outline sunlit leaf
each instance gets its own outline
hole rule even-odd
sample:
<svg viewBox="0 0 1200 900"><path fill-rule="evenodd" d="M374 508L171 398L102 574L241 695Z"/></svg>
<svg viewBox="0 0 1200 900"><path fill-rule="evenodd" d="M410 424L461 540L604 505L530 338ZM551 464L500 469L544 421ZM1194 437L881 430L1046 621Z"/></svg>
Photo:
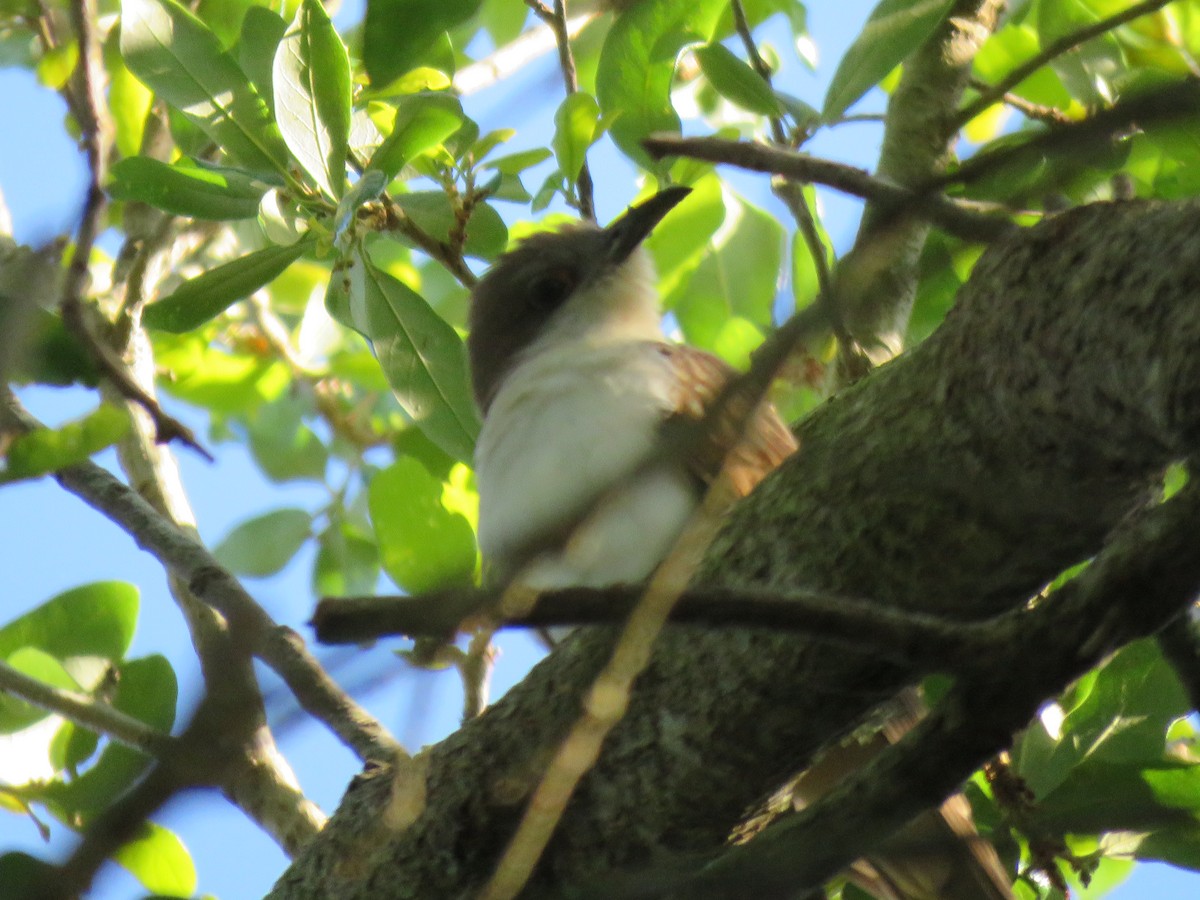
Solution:
<svg viewBox="0 0 1200 900"><path fill-rule="evenodd" d="M389 179L395 177L407 162L426 150L439 144L459 129L463 125L464 117L460 101L450 94L429 92L410 95L400 99L391 132L371 158L369 168L383 172Z"/></svg>
<svg viewBox="0 0 1200 900"><path fill-rule="evenodd" d="M170 165L155 159L137 156L121 160L112 167L107 190L114 200L143 202L173 214L208 220L228 220L254 217L258 213L260 200L267 188L263 183L240 171L197 165L186 160Z"/></svg>
<svg viewBox="0 0 1200 900"><path fill-rule="evenodd" d="M90 818L110 805L113 797L117 796L138 778L152 762L147 756L122 744L110 742L97 761L77 778L67 783L56 782L46 786L42 798L62 816L86 825ZM127 661L120 665L112 705L119 710L164 733L169 732L174 722L178 689L175 674L169 662L162 656L156 655Z"/></svg>
<svg viewBox="0 0 1200 900"><path fill-rule="evenodd" d="M361 256L351 270L349 313L354 326L371 341L393 391L405 412L433 441L457 459L470 461L479 425L468 381L465 350L457 332L430 308L424 299L401 281L374 266Z"/></svg>
<svg viewBox="0 0 1200 900"><path fill-rule="evenodd" d="M875 8L859 36L843 56L829 86L823 107L823 116L828 121L836 119L924 42L943 21L954 0L883 0Z"/></svg>
<svg viewBox="0 0 1200 900"><path fill-rule="evenodd" d="M478 10L481 0L368 0L364 30L363 61L372 83L382 87L416 66L445 31L465 21Z"/></svg>
<svg viewBox="0 0 1200 900"><path fill-rule="evenodd" d="M0 657L7 657L21 647L34 647L62 660L77 656L96 656L115 661L121 659L132 641L139 608L139 593L137 587L124 582L109 581L90 583L59 594L0 629Z"/></svg>
<svg viewBox="0 0 1200 900"><path fill-rule="evenodd" d="M470 584L475 570L477 554L473 529L464 516L446 509L442 502L443 485L413 459L401 458L388 468L375 474L369 485L369 506L384 569L395 584L408 591L417 592L440 587Z"/></svg>
<svg viewBox="0 0 1200 900"><path fill-rule="evenodd" d="M210 28L173 0L122 0L121 51L130 70L153 91L183 113L234 158L256 170L285 172L288 161L287 149L264 101Z"/></svg>
<svg viewBox="0 0 1200 900"><path fill-rule="evenodd" d="M243 20L240 39L236 47L237 59L242 69L250 79L261 96L273 110L275 99L273 80L274 61L278 47L288 28L288 24L279 14L262 6L252 5L247 9Z"/></svg>
<svg viewBox="0 0 1200 900"><path fill-rule="evenodd" d="M79 686L66 670L59 659L35 647L25 646L0 659L13 669L41 683L69 691L79 691ZM7 692L0 692L0 734L8 734L19 730L50 715L48 711L38 706L30 704Z"/></svg>
<svg viewBox="0 0 1200 900"><path fill-rule="evenodd" d="M768 84L756 71L721 44L713 43L695 49L694 53L705 76L716 90L726 99L743 108L762 115L778 115L781 110L781 104Z"/></svg>
<svg viewBox="0 0 1200 900"><path fill-rule="evenodd" d="M82 418L55 428L38 428L15 437L7 448L0 471L0 483L37 477L83 461L120 440L130 431L131 423L128 412L105 404Z"/></svg>
<svg viewBox="0 0 1200 900"><path fill-rule="evenodd" d="M142 824L137 837L121 846L113 855L113 859L129 872L148 890L157 894L180 897L189 897L195 892L197 884L196 870L186 847L175 833L148 820Z"/></svg>
<svg viewBox="0 0 1200 900"><path fill-rule="evenodd" d="M248 296L271 281L304 253L309 246L304 240L287 246L272 246L248 254L204 273L183 284L170 295L148 306L142 318L146 327L176 333L189 331L218 315L234 303Z"/></svg>
<svg viewBox="0 0 1200 900"><path fill-rule="evenodd" d="M690 43L706 43L710 38L718 17L725 6L724 0L660 0L660 2L635 4L616 19L604 43L596 78L597 98L605 118L612 121L610 132L615 142L630 158L647 167L654 166L638 142L654 131L679 131L680 123L670 98L676 58L681 48Z"/></svg>
<svg viewBox="0 0 1200 900"><path fill-rule="evenodd" d="M337 199L343 194L346 180L346 153L350 130L352 93L349 63L346 50L327 13L318 0L303 0L294 20L276 50L273 69L274 109L284 140L300 164L331 198Z"/></svg>
<svg viewBox="0 0 1200 900"><path fill-rule="evenodd" d="M362 594L373 592L380 573L379 550L373 538L345 521L332 525L317 536L318 548L313 571L313 591L320 596Z"/></svg>
<svg viewBox="0 0 1200 900"><path fill-rule="evenodd" d="M581 92L575 92L567 96L559 106L554 116L555 128L552 144L561 171L573 182L578 178L589 148L600 135L600 111L597 102L591 95Z"/></svg>

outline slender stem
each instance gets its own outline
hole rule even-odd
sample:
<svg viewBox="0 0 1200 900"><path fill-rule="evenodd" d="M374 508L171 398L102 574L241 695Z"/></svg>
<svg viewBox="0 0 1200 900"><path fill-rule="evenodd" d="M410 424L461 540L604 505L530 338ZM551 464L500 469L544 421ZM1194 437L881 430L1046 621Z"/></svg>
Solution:
<svg viewBox="0 0 1200 900"><path fill-rule="evenodd" d="M63 717L90 730L111 738L125 745L155 757L166 757L175 747L171 737L120 711L85 694L52 686L23 673L0 660L0 691L11 695Z"/></svg>
<svg viewBox="0 0 1200 900"><path fill-rule="evenodd" d="M817 274L818 294L816 301L824 311L842 354L852 353L853 344L838 306L826 250L818 230L815 218L803 195L802 188L791 179L781 178L774 192L788 208L797 223ZM769 66L758 51L741 0L731 0L731 7L736 27L754 69L767 86L771 88L771 74ZM788 146L781 117L777 115L769 118L774 142L782 148Z"/></svg>
<svg viewBox="0 0 1200 900"><path fill-rule="evenodd" d="M994 85L982 92L979 97L960 111L953 121L951 132L955 132L995 103L1003 100L1010 91L1043 66L1088 41L1143 16L1160 10L1174 0L1144 0L1127 9L1059 38L1025 62L1015 68Z"/></svg>
<svg viewBox="0 0 1200 900"><path fill-rule="evenodd" d="M643 140L643 147L654 157L675 155L732 165L755 171L766 172L825 185L879 204L921 216L941 228L966 240L987 242L999 239L1016 229L1007 216L1008 211L997 205L968 203L951 199L939 193L915 191L847 165L761 144L710 138L682 138L675 135L657 134Z"/></svg>
<svg viewBox="0 0 1200 900"><path fill-rule="evenodd" d="M540 0L526 0L526 4L532 9L537 16L553 30L559 55L560 66L567 95L575 94L579 91L576 68L570 43L571 36L569 27L565 0L554 0L554 6L552 10ZM576 181L580 214L589 221L596 221L593 195L594 191L593 182L585 156Z"/></svg>

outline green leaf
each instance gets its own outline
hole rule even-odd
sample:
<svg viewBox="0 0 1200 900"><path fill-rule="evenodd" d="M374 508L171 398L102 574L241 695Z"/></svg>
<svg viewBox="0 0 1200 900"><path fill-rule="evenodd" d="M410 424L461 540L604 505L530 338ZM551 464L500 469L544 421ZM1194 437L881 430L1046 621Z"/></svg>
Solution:
<svg viewBox="0 0 1200 900"><path fill-rule="evenodd" d="M654 131L679 131L680 121L672 106L670 97L677 54L686 44L709 42L717 20L725 5L724 0L660 0L636 4L618 16L607 36L601 52L596 79L597 98L605 119L611 121L610 133L621 150L638 164L654 169L655 165L638 143Z"/></svg>
<svg viewBox="0 0 1200 900"><path fill-rule="evenodd" d="M724 221L726 213L721 180L710 174L695 182L684 209L675 208L656 226L644 244L652 255L659 278L659 289L667 307L671 307L674 294L690 277L709 251L709 242Z"/></svg>
<svg viewBox="0 0 1200 900"><path fill-rule="evenodd" d="M666 298L666 307L673 310L688 341L706 349L715 349L728 317L739 316L765 331L770 326L783 252L784 230L774 217L742 200L731 196L726 199L726 220L690 277Z"/></svg>
<svg viewBox="0 0 1200 900"><path fill-rule="evenodd" d="M286 172L288 163L287 149L264 101L231 56L205 24L173 0L122 0L121 51L130 70L159 96L178 109L235 159L256 170Z"/></svg>
<svg viewBox="0 0 1200 900"><path fill-rule="evenodd" d="M14 438L7 449L4 468L0 470L0 483L38 477L80 462L121 440L131 429L131 421L126 411L105 405L82 418L56 428L38 428Z"/></svg>
<svg viewBox="0 0 1200 900"><path fill-rule="evenodd" d="M329 453L319 438L302 420L309 407L297 398L285 397L273 403L265 405L254 411L248 419L247 427L250 450L258 466L271 481L281 483L297 480L324 481Z"/></svg>
<svg viewBox="0 0 1200 900"><path fill-rule="evenodd" d="M198 406L226 415L246 412L278 398L292 381L286 365L279 361L248 352L232 353L208 344L203 336L194 333L181 338L160 331L154 335L156 361L175 376L163 386L172 394Z"/></svg>
<svg viewBox="0 0 1200 900"><path fill-rule="evenodd" d="M287 246L272 246L251 253L209 271L183 284L170 295L148 306L142 320L148 328L177 333L189 331L218 315L234 303L262 287L279 275L310 246L308 241L302 240Z"/></svg>
<svg viewBox="0 0 1200 900"><path fill-rule="evenodd" d="M114 29L104 44L104 57L109 80L109 105L115 130L115 143L120 154L125 157L135 156L140 151L144 134L146 119L153 102L153 94L129 70L119 52L119 36Z"/></svg>
<svg viewBox="0 0 1200 900"><path fill-rule="evenodd" d="M60 660L78 656L96 656L112 661L120 660L129 648L135 629L139 606L139 594L136 586L123 582L110 581L90 583L59 594L0 629L0 658L7 657L22 647L34 647Z"/></svg>
<svg viewBox="0 0 1200 900"><path fill-rule="evenodd" d="M242 23L240 39L236 47L237 58L240 66L250 79L259 94L273 110L274 104L273 68L277 49L288 28L288 23L276 12L261 6L252 5L247 9Z"/></svg>
<svg viewBox="0 0 1200 900"><path fill-rule="evenodd" d="M720 43L712 43L694 50L702 72L719 94L742 108L758 114L771 116L780 114L781 105L770 86L756 71Z"/></svg>
<svg viewBox="0 0 1200 900"><path fill-rule="evenodd" d="M363 61L372 84L380 88L424 61L424 54L432 48L444 32L467 20L478 10L481 0L368 0L363 33Z"/></svg>
<svg viewBox="0 0 1200 900"><path fill-rule="evenodd" d="M176 834L161 826L149 821L142 824L137 837L120 847L113 855L113 859L129 872L148 890L160 895L179 897L189 897L194 894L197 884L196 870L186 847Z"/></svg>
<svg viewBox="0 0 1200 900"><path fill-rule="evenodd" d="M371 158L369 168L383 172L389 180L395 177L406 163L425 151L440 144L462 127L465 119L461 104L457 98L447 93L425 92L402 97L399 103L391 132Z"/></svg>
<svg viewBox="0 0 1200 900"><path fill-rule="evenodd" d="M539 147L517 152L486 161L482 164L482 168L495 170L506 175L515 175L546 160L552 156L551 150L543 147Z"/></svg>
<svg viewBox="0 0 1200 900"><path fill-rule="evenodd" d="M1108 831L1151 831L1174 826L1195 825L1195 813L1200 810L1200 765L1161 763L1152 767L1089 761L1073 769L1066 780L1050 793L1038 797L1038 823L1052 831L1080 834L1096 834Z"/></svg>
<svg viewBox="0 0 1200 900"><path fill-rule="evenodd" d="M147 157L137 156L120 160L112 168L107 189L112 199L122 201L139 201L174 214L207 220L227 220L251 218L257 215L261 199L267 188L262 182L238 170L197 165L186 159L172 165Z"/></svg>
<svg viewBox="0 0 1200 900"><path fill-rule="evenodd" d="M333 596L371 593L375 588L380 571L379 550L372 537L363 533L353 525L344 521L331 525L317 537L318 548L313 573L314 592L320 596Z"/></svg>
<svg viewBox="0 0 1200 900"><path fill-rule="evenodd" d="M333 200L341 197L346 183L346 154L350 131L352 94L350 68L346 49L319 0L303 0L295 18L277 49L273 69L274 110L284 140L301 165Z"/></svg>
<svg viewBox="0 0 1200 900"><path fill-rule="evenodd" d="M405 413L439 446L458 460L470 461L479 424L471 394L463 344L456 331L431 309L424 299L399 280L375 267L365 255L351 270L349 310L354 327L370 339L392 389Z"/></svg>
<svg viewBox="0 0 1200 900"><path fill-rule="evenodd" d="M447 510L442 502L443 484L428 473L420 463L413 459L401 458L371 479L368 491L369 507L380 549L384 569L392 580L405 591L418 592L440 587L470 584L475 570L477 554L473 528L464 516Z"/></svg>
<svg viewBox="0 0 1200 900"><path fill-rule="evenodd" d="M944 19L954 0L882 0L874 10L861 33L842 58L828 89L823 108L825 121L835 120L923 43Z"/></svg>
<svg viewBox="0 0 1200 900"><path fill-rule="evenodd" d="M312 515L303 509L280 509L251 518L235 527L214 549L214 556L224 565L237 574L253 577L267 577L280 571L295 555L311 535Z"/></svg>
<svg viewBox="0 0 1200 900"><path fill-rule="evenodd" d="M40 798L53 807L57 815L85 827L92 817L105 809L149 767L151 760L139 752L120 744L110 741L94 765L69 783L57 782L46 785ZM177 697L177 682L175 674L168 661L162 656L153 656L127 661L121 664L112 703L115 708L164 733L169 732L174 722Z"/></svg>
<svg viewBox="0 0 1200 900"><path fill-rule="evenodd" d="M973 61L974 73L984 81L990 83L998 82L1016 68L1039 52L1040 45L1036 30L1028 24L1009 23L984 43ZM1069 107L1072 101L1071 96L1051 67L1044 66L1014 87L1013 93L1034 103L1061 109Z"/></svg>
<svg viewBox="0 0 1200 900"><path fill-rule="evenodd" d="M577 180L586 158L586 152L601 135L599 105L591 95L583 92L574 92L565 98L556 111L554 118L556 128L552 144L560 169L572 183Z"/></svg>

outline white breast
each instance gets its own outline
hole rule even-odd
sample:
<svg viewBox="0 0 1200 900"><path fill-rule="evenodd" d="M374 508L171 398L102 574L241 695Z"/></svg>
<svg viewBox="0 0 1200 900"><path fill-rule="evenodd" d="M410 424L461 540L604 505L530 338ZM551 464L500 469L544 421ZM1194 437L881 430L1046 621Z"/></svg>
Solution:
<svg viewBox="0 0 1200 900"><path fill-rule="evenodd" d="M538 588L573 585L595 586L643 580L663 556L697 503L693 479L677 465L664 465L633 475L653 450L664 412L672 407L669 389L673 375L668 362L651 341L596 344L573 343L526 358L505 380L486 417L476 450L476 473L480 499L479 538L485 561L508 577L515 557L532 535L578 515L593 503L603 487L620 486L606 494L561 551L542 554L523 573L523 579Z"/></svg>

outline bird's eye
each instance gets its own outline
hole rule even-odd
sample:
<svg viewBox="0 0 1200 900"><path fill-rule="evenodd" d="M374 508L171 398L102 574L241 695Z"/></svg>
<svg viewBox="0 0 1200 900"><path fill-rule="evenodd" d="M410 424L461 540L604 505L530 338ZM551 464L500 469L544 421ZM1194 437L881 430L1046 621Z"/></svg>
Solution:
<svg viewBox="0 0 1200 900"><path fill-rule="evenodd" d="M536 309L547 312L552 311L561 305L566 299L574 288L574 280L568 271L555 271L538 277L530 286L529 297L529 304Z"/></svg>

